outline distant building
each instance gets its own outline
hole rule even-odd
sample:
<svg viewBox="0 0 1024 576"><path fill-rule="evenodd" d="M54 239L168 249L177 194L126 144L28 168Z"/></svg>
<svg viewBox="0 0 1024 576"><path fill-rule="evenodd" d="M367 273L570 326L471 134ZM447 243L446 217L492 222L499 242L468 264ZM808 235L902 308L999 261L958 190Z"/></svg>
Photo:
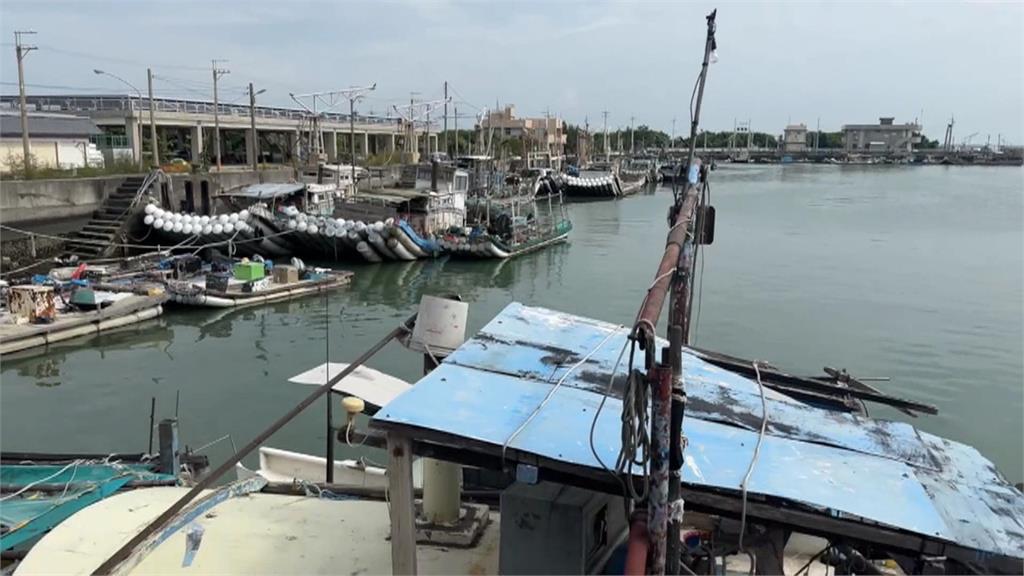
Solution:
<svg viewBox="0 0 1024 576"><path fill-rule="evenodd" d="M28 126L30 150L34 166L53 168L74 168L104 164L103 156L90 140L102 134L91 118L62 114L40 113L29 113L28 118ZM9 171L21 166L23 162L23 145L20 113L1 113L0 118L0 170Z"/></svg>
<svg viewBox="0 0 1024 576"><path fill-rule="evenodd" d="M482 121L479 127L485 131L494 130L494 135L497 140L528 138L535 151L546 151L546 147L550 146L551 153L556 156L564 156L564 148L567 141L564 122L556 117L538 118L516 118L514 106L509 105L500 110L490 112Z"/></svg>
<svg viewBox="0 0 1024 576"><path fill-rule="evenodd" d="M879 124L856 124L843 126L843 137L844 149L848 152L912 153L913 145L920 142L920 126L912 123L900 124L894 124L894 117L881 117Z"/></svg>
<svg viewBox="0 0 1024 576"><path fill-rule="evenodd" d="M805 124L787 125L783 136L783 152L804 152L807 148L807 128Z"/></svg>

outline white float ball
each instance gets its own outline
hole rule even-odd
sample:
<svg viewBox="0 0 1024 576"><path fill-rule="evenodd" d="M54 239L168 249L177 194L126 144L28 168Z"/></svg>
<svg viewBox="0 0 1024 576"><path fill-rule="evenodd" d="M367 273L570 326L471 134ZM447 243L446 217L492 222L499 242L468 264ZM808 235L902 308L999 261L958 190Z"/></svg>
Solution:
<svg viewBox="0 0 1024 576"><path fill-rule="evenodd" d="M205 236L206 235L212 234L213 230L213 227L209 224L203 225L202 232Z"/></svg>
<svg viewBox="0 0 1024 576"><path fill-rule="evenodd" d="M165 212L162 208L157 208L153 211L153 215L157 218L161 219L165 216Z"/></svg>
<svg viewBox="0 0 1024 576"><path fill-rule="evenodd" d="M150 203L145 206L144 210L145 214L150 215L154 213L157 209L157 208L154 204Z"/></svg>
<svg viewBox="0 0 1024 576"><path fill-rule="evenodd" d="M218 215L218 220L221 225L225 224L229 221L229 217L227 215L223 214L219 216Z"/></svg>
<svg viewBox="0 0 1024 576"><path fill-rule="evenodd" d="M152 225L155 219L152 214L147 214L144 218L144 224L148 225Z"/></svg>
<svg viewBox="0 0 1024 576"><path fill-rule="evenodd" d="M238 218L243 221L247 221L250 217L250 214L248 210L244 209L238 213Z"/></svg>
<svg viewBox="0 0 1024 576"><path fill-rule="evenodd" d="M159 229L163 227L164 221L163 219L158 217L154 219L152 223L153 227Z"/></svg>
<svg viewBox="0 0 1024 576"><path fill-rule="evenodd" d="M305 232L308 227L305 221L300 221L298 224L296 229L301 232Z"/></svg>
<svg viewBox="0 0 1024 576"><path fill-rule="evenodd" d="M233 223L237 222L239 219L239 215L236 213L231 213L229 216L229 220L232 224Z"/></svg>
<svg viewBox="0 0 1024 576"><path fill-rule="evenodd" d="M204 215L200 217L200 223L204 225L204 226L210 222L210 217L206 215Z"/></svg>
<svg viewBox="0 0 1024 576"><path fill-rule="evenodd" d="M234 233L235 229L235 225L230 222L223 226L223 230L225 234L230 234Z"/></svg>
<svg viewBox="0 0 1024 576"><path fill-rule="evenodd" d="M314 225L316 224L312 224L307 227L307 232L311 234L317 234L319 230L318 226Z"/></svg>
<svg viewBox="0 0 1024 576"><path fill-rule="evenodd" d="M223 233L223 225L218 222L218 223L214 224L212 228L212 232L215 234L219 234Z"/></svg>
<svg viewBox="0 0 1024 576"><path fill-rule="evenodd" d="M192 235L193 233L193 226L190 224L184 224L181 231L185 234L188 235Z"/></svg>
<svg viewBox="0 0 1024 576"><path fill-rule="evenodd" d="M183 228L183 224L180 222L174 222L172 228L173 232L178 233L182 232Z"/></svg>
<svg viewBox="0 0 1024 576"><path fill-rule="evenodd" d="M297 225L297 221L293 219L289 220L287 225L289 229L296 229Z"/></svg>
<svg viewBox="0 0 1024 576"><path fill-rule="evenodd" d="M336 222L338 226L343 226L348 222L343 218L339 218L334 221Z"/></svg>
<svg viewBox="0 0 1024 576"><path fill-rule="evenodd" d="M170 232L173 230L174 226L175 223L171 220L166 220L163 225L162 229L165 231Z"/></svg>

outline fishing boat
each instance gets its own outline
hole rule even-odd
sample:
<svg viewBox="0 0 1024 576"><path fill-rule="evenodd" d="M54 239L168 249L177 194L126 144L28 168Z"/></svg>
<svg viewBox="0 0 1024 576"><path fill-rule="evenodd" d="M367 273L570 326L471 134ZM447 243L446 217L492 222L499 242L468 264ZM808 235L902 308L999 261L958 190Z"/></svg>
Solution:
<svg viewBox="0 0 1024 576"><path fill-rule="evenodd" d="M191 276L177 279L168 279L165 283L166 292L172 302L183 305L222 308L242 307L303 297L341 288L349 284L353 273L320 268L308 269L298 259L292 265L270 264L271 275L266 275L267 263L243 259L234 263L230 270L222 263L204 264Z"/></svg>
<svg viewBox="0 0 1024 576"><path fill-rule="evenodd" d="M464 226L466 219L466 200L469 187L469 173L456 167L434 162L426 165L411 165L403 167L398 185L392 188L380 188L361 192L355 197L336 206L334 216L358 222L346 236L366 262L398 261L437 257L441 254L441 248L436 239L447 230ZM358 225L363 221L373 224Z"/></svg>
<svg viewBox="0 0 1024 576"><path fill-rule="evenodd" d="M467 229L453 229L440 240L442 248L454 258L488 258L507 259L539 250L551 245L566 241L572 228L557 186L549 176L543 175L533 182L491 189L486 197L476 199L476 210L470 212L474 216L472 228ZM538 191L544 195L538 198Z"/></svg>
<svg viewBox="0 0 1024 576"><path fill-rule="evenodd" d="M76 277L64 281L48 276L37 277L32 284L12 286L3 288L3 305L0 309L0 356L32 350L44 350L50 345L74 338L96 335L140 323L160 316L163 312L163 304L169 298L159 289L138 294L93 288L88 280Z"/></svg>
<svg viewBox="0 0 1024 576"><path fill-rule="evenodd" d="M616 171L615 165L611 163L593 163L584 169L580 170L579 176L560 175L560 183L562 192L567 201L575 201L609 199L619 198L623 195L622 186Z"/></svg>

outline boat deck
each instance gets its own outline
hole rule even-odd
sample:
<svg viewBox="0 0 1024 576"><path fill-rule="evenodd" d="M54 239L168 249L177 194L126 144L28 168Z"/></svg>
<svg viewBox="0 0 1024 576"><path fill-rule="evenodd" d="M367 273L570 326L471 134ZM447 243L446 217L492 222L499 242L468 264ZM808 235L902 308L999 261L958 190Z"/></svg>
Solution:
<svg viewBox="0 0 1024 576"><path fill-rule="evenodd" d="M815 408L767 389L768 427L749 485L749 517L819 534L835 534L889 548L949 557L986 571L1020 572L1024 555L1024 499L976 449L922 432L907 424ZM437 446L456 446L480 466L497 467L519 464L540 468L540 474L555 474L565 482L616 493L622 489L601 463L614 464L620 449L620 420L626 360L612 373L628 332L625 327L513 303L415 386L376 413L372 425ZM684 350L684 377L688 398L683 430L689 442L685 455L683 496L688 506L730 515L740 511L739 488L754 451L762 416L758 383L710 364ZM592 442L587 439L596 417Z"/></svg>
<svg viewBox="0 0 1024 576"><path fill-rule="evenodd" d="M17 352L81 336L92 335L116 328L137 323L159 316L163 310L162 305L167 299L166 295L144 295L125 293L110 294L112 303L104 308L95 311L73 312L58 312L58 316L53 322L46 324L16 324L8 313L4 312L4 319L10 322L0 324L0 354Z"/></svg>
<svg viewBox="0 0 1024 576"><path fill-rule="evenodd" d="M385 501L322 498L256 493L224 500L192 523L202 527L202 540L189 565L185 563L188 526L176 531L147 554L130 573L146 574L391 574L390 519ZM35 574L90 574L130 538L189 490L177 487L136 490L110 497L79 512L54 529L25 559L16 572L19 576ZM473 548L417 546L418 574L498 574L499 526L496 515Z"/></svg>

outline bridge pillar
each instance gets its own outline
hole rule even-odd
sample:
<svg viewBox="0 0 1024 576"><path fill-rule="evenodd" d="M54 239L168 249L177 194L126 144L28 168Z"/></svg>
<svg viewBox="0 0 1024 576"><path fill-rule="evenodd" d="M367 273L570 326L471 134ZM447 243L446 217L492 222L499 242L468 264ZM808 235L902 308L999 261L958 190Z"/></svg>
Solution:
<svg viewBox="0 0 1024 576"><path fill-rule="evenodd" d="M245 130L244 134L245 134L246 163L249 168L253 165L255 159L256 149L254 138L251 130Z"/></svg>
<svg viewBox="0 0 1024 576"><path fill-rule="evenodd" d="M141 162L141 123L133 116L127 116L125 122L125 133L128 140L128 144L132 151L133 160L137 162Z"/></svg>
<svg viewBox="0 0 1024 576"><path fill-rule="evenodd" d="M385 135L385 142L384 146L385 150L390 153L394 151L396 147L396 134L393 133Z"/></svg>
<svg viewBox="0 0 1024 576"><path fill-rule="evenodd" d="M356 139L357 141L361 140L361 148L359 152L364 158L369 156L369 133L364 132L361 139Z"/></svg>
<svg viewBox="0 0 1024 576"><path fill-rule="evenodd" d="M289 157L288 159L297 162L299 159L299 150L300 134L298 128L295 131L286 133L287 141L287 153Z"/></svg>
<svg viewBox="0 0 1024 576"><path fill-rule="evenodd" d="M191 128L191 141L190 152L191 162L197 165L202 163L204 149L203 128L201 124L199 124Z"/></svg>
<svg viewBox="0 0 1024 576"><path fill-rule="evenodd" d="M324 131L324 146L328 161L334 163L338 161L338 145L337 132L329 131Z"/></svg>

